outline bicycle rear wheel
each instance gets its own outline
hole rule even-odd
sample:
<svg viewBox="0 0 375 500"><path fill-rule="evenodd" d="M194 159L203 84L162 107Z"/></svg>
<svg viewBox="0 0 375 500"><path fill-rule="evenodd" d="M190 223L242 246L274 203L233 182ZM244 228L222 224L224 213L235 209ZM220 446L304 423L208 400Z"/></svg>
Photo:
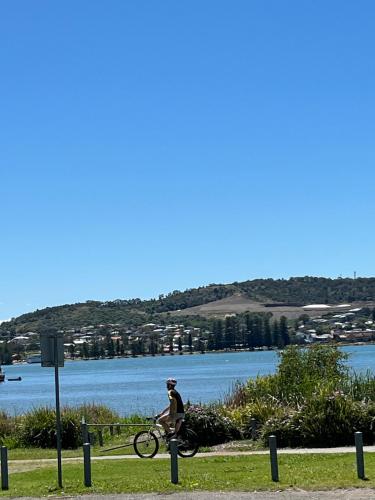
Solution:
<svg viewBox="0 0 375 500"><path fill-rule="evenodd" d="M134 449L137 455L142 458L153 458L158 451L159 447L159 442L157 436L151 431L141 431L135 435L133 443Z"/></svg>
<svg viewBox="0 0 375 500"><path fill-rule="evenodd" d="M190 429L184 428L178 438L178 455L184 458L192 457L197 453L199 448L198 441L198 437L196 433Z"/></svg>

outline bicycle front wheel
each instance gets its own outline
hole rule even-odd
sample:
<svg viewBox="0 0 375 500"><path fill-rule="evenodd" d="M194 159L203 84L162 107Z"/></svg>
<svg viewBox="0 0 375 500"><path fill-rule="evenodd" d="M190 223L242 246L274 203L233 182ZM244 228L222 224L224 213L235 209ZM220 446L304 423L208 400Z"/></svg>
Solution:
<svg viewBox="0 0 375 500"><path fill-rule="evenodd" d="M198 451L199 446L198 443L198 438L196 433L190 429L184 429L182 433L178 438L178 455L184 458L193 457Z"/></svg>
<svg viewBox="0 0 375 500"><path fill-rule="evenodd" d="M159 442L157 436L151 431L141 431L135 435L133 443L134 449L137 455L142 458L153 458L157 454L159 447Z"/></svg>

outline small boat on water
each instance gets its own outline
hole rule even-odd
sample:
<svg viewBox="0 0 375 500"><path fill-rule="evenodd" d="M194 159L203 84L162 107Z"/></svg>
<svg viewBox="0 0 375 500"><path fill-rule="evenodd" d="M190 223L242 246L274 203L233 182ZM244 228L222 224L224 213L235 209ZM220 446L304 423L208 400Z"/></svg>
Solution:
<svg viewBox="0 0 375 500"><path fill-rule="evenodd" d="M34 354L36 355L32 355L28 356L26 360L28 364L35 363L41 363L41 354Z"/></svg>
<svg viewBox="0 0 375 500"><path fill-rule="evenodd" d="M8 377L7 381L21 381L22 379L22 377L21 376L17 376L19 377L9 378Z"/></svg>

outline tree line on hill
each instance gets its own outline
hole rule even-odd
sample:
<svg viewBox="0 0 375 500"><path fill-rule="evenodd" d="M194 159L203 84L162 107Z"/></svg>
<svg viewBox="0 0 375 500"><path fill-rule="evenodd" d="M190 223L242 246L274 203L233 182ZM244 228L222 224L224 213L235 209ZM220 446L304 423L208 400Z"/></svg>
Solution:
<svg viewBox="0 0 375 500"><path fill-rule="evenodd" d="M91 324L96 325L100 324L119 323L131 326L137 326L149 322L161 323L166 320L166 314L222 299L237 293L264 304L277 303L300 305L311 303L325 303L329 304L358 301L375 301L375 278L341 278L333 279L307 276L287 279L259 279L227 284L212 284L207 286L181 291L176 290L166 295L160 295L157 299L143 300L137 298L129 300L119 300L104 302L96 301L52 307L22 315L0 325L0 335L14 336L29 331L39 331L43 328L72 329Z"/></svg>

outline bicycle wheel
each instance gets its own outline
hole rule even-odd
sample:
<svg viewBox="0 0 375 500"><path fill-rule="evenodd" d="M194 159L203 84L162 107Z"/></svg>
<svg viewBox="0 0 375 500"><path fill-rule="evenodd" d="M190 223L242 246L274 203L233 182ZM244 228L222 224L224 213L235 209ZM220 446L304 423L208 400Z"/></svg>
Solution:
<svg viewBox="0 0 375 500"><path fill-rule="evenodd" d="M199 447L198 442L198 438L195 432L190 429L185 428L182 432L178 439L178 455L184 458L193 457L198 451Z"/></svg>
<svg viewBox="0 0 375 500"><path fill-rule="evenodd" d="M151 431L141 431L135 435L133 443L134 449L137 455L142 458L153 458L158 451L159 447L159 442L157 436Z"/></svg>

